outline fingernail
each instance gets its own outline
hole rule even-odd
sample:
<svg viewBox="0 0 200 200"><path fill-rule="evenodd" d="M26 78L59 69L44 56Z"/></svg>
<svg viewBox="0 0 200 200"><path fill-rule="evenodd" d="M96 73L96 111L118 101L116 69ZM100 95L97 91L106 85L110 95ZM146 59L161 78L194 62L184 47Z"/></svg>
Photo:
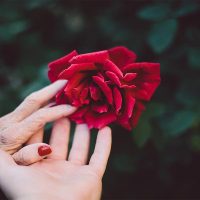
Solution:
<svg viewBox="0 0 200 200"><path fill-rule="evenodd" d="M59 85L63 86L69 81L62 79L58 80L55 82L55 83Z"/></svg>
<svg viewBox="0 0 200 200"><path fill-rule="evenodd" d="M38 153L40 156L44 156L49 155L52 151L50 147L51 146L47 146L43 145L45 146L40 146L38 149Z"/></svg>
<svg viewBox="0 0 200 200"><path fill-rule="evenodd" d="M70 111L75 111L77 108L73 106L69 105L67 105L67 110Z"/></svg>

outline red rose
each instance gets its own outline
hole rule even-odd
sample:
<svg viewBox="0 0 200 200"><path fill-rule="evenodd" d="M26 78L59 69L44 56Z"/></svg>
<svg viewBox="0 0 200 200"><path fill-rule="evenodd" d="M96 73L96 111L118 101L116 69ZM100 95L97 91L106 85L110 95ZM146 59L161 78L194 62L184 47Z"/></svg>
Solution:
<svg viewBox="0 0 200 200"><path fill-rule="evenodd" d="M136 62L136 54L124 47L120 46L108 50L78 55L78 54L75 50L63 57L50 63L48 73L49 79L53 82L59 79L66 79L69 81L66 85L56 96L56 104L68 103L79 108L74 114L70 116L70 119L78 123L87 123L90 128L101 128L113 122L117 123L129 130L136 125L141 114L145 107L144 108L143 101L149 101L160 82L160 63Z"/></svg>

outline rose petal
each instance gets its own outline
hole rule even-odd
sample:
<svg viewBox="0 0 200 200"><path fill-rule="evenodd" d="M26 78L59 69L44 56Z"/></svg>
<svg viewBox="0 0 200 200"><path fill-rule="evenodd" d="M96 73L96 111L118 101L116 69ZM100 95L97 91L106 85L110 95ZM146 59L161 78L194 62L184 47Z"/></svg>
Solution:
<svg viewBox="0 0 200 200"><path fill-rule="evenodd" d="M126 93L125 98L125 102L124 117L127 118L125 117L130 118L132 116L133 110L135 103L136 99L135 101L135 98L132 97L130 93Z"/></svg>
<svg viewBox="0 0 200 200"><path fill-rule="evenodd" d="M112 92L110 88L108 86L103 80L103 79L98 76L94 76L92 77L94 82L99 86L101 90L104 94L109 104L112 104L113 102Z"/></svg>
<svg viewBox="0 0 200 200"><path fill-rule="evenodd" d="M69 61L71 64L84 63L93 62L104 63L105 60L109 58L109 55L107 50L103 51L94 52L85 54L78 55L74 57Z"/></svg>
<svg viewBox="0 0 200 200"><path fill-rule="evenodd" d="M126 93L125 98L125 103L124 105L125 107L121 116L118 118L117 123L124 127L125 128L129 130L131 129L131 127L130 120L128 120L132 117L133 111L135 104L136 100L132 97L130 93Z"/></svg>
<svg viewBox="0 0 200 200"><path fill-rule="evenodd" d="M107 104L103 104L97 105L99 104L96 104L92 105L92 110L97 112L100 113L104 113L108 111L108 105Z"/></svg>
<svg viewBox="0 0 200 200"><path fill-rule="evenodd" d="M111 62L112 61L120 68L122 68L128 64L134 62L136 59L136 54L125 47L121 46L117 46L119 47L115 47L108 50L110 58L111 58Z"/></svg>
<svg viewBox="0 0 200 200"><path fill-rule="evenodd" d="M101 97L101 93L99 89L100 88L98 88L92 84L89 86L90 94L91 98L96 101L100 99Z"/></svg>
<svg viewBox="0 0 200 200"><path fill-rule="evenodd" d="M117 75L112 72L108 71L107 70L106 74L109 79L115 84L119 87L121 86L121 83Z"/></svg>
<svg viewBox="0 0 200 200"><path fill-rule="evenodd" d="M77 55L77 53L75 50L65 56L54 61L49 63L48 66L49 67L48 76L51 82L53 82L57 80L59 74L65 69L69 66L69 62L68 61L73 57Z"/></svg>
<svg viewBox="0 0 200 200"><path fill-rule="evenodd" d="M117 88L118 87L114 87L113 92L114 101L115 105L115 110L116 108L117 114L119 112L122 106L122 96L120 92Z"/></svg>
<svg viewBox="0 0 200 200"><path fill-rule="evenodd" d="M92 71L97 69L97 67L92 63L82 63L78 64L73 64L66 69L64 70L60 73L58 78L61 79L68 79L72 77L75 73L79 72L88 71Z"/></svg>
<svg viewBox="0 0 200 200"><path fill-rule="evenodd" d="M103 69L107 71L110 71L114 73L120 77L123 77L123 74L119 68L111 61L107 59L104 63L103 65Z"/></svg>
<svg viewBox="0 0 200 200"><path fill-rule="evenodd" d="M67 102L68 104L67 99L64 93L64 89L60 90L56 95L55 100L57 105L62 104L66 104Z"/></svg>
<svg viewBox="0 0 200 200"><path fill-rule="evenodd" d="M129 82L133 80L134 80L137 75L137 73L126 73L124 77L123 76L123 81Z"/></svg>
<svg viewBox="0 0 200 200"><path fill-rule="evenodd" d="M125 84L121 86L121 88L132 89L133 89L137 87L134 85L129 85Z"/></svg>
<svg viewBox="0 0 200 200"><path fill-rule="evenodd" d="M95 128L100 129L104 127L112 122L116 120L116 115L113 113L109 113L97 114L93 112L89 111L85 114L86 123L87 123L89 128L92 129L90 128Z"/></svg>
<svg viewBox="0 0 200 200"><path fill-rule="evenodd" d="M87 76L86 74L82 74L80 73L76 75L73 79L69 79L67 85L64 90L65 94L71 103L72 100L72 90L77 87L78 87L79 83L83 81L82 80ZM84 84L84 83L85 82L81 83Z"/></svg>
<svg viewBox="0 0 200 200"><path fill-rule="evenodd" d="M84 116L86 112L87 112L89 108L87 107L81 107L83 108L79 108L76 112L69 116L69 120L70 119L76 122L77 123L85 123L85 119Z"/></svg>
<svg viewBox="0 0 200 200"><path fill-rule="evenodd" d="M134 113L131 119L132 126L135 127L137 124L142 113L145 109L145 107L141 102L137 102L134 110Z"/></svg>
<svg viewBox="0 0 200 200"><path fill-rule="evenodd" d="M138 72L138 71L149 74L160 74L160 64L158 63L154 63L142 62L140 63L134 63L130 64L123 68L123 71L126 72Z"/></svg>
<svg viewBox="0 0 200 200"><path fill-rule="evenodd" d="M122 115L118 118L118 121L122 124L123 124L129 120L131 118L133 111L134 106L136 101L135 98L134 99L131 95L131 93L126 93L125 96L125 100L124 107Z"/></svg>

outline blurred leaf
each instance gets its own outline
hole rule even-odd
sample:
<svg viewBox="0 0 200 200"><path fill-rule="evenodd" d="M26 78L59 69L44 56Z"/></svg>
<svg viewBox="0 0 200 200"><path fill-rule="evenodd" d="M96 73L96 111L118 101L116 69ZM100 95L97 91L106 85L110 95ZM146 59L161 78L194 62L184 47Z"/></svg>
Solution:
<svg viewBox="0 0 200 200"><path fill-rule="evenodd" d="M136 145L141 148L141 146L142 148L151 136L152 130L151 120L155 117L157 117L161 115L165 112L165 106L162 104L154 102L152 102L148 104L146 109L144 113L142 115L137 126L136 127L133 131L133 139Z"/></svg>
<svg viewBox="0 0 200 200"><path fill-rule="evenodd" d="M189 142L190 142L190 147L191 145L192 150L196 151L200 151L200 135L195 134L197 135L192 135Z"/></svg>
<svg viewBox="0 0 200 200"><path fill-rule="evenodd" d="M135 133L134 138L133 138L136 145L141 148L142 147L143 147L150 137L151 135L152 128L150 122L147 120L142 120L141 118L141 122L140 125L137 126L134 130Z"/></svg>
<svg viewBox="0 0 200 200"><path fill-rule="evenodd" d="M190 77L189 76L183 80L182 81L177 89L176 96L176 100L181 103L187 106L187 107L196 108L196 106L199 106L200 98L200 92L199 94L200 88L200 81L199 79L194 77L194 75ZM193 77L193 81L192 79Z"/></svg>
<svg viewBox="0 0 200 200"><path fill-rule="evenodd" d="M113 156L113 164L116 170L121 172L125 172L132 173L135 169L134 160L133 162L133 157L129 155L123 154L117 154L119 155Z"/></svg>
<svg viewBox="0 0 200 200"><path fill-rule="evenodd" d="M194 12L198 10L200 7L199 3L198 3L194 1L183 1L182 5L177 9L175 11L173 16L176 17L181 17Z"/></svg>
<svg viewBox="0 0 200 200"><path fill-rule="evenodd" d="M17 21L6 24L0 26L0 41L4 41L4 42L12 40L16 35L26 30L28 26L28 22L24 20L19 20L21 21Z"/></svg>
<svg viewBox="0 0 200 200"><path fill-rule="evenodd" d="M25 86L21 92L21 99L23 99L28 95L33 92L40 89L50 83L49 82L49 81L47 77L47 66L45 65L43 66L41 66L38 71L38 75L34 81L28 85Z"/></svg>
<svg viewBox="0 0 200 200"><path fill-rule="evenodd" d="M154 5L153 5L145 7L138 12L137 15L138 17L142 19L155 21L159 21L167 17L170 13L170 8L168 4L156 4Z"/></svg>
<svg viewBox="0 0 200 200"><path fill-rule="evenodd" d="M191 68L198 69L200 69L200 49L190 49L189 52L188 57L189 63Z"/></svg>
<svg viewBox="0 0 200 200"><path fill-rule="evenodd" d="M177 31L178 25L178 24L177 20L173 19L168 20L162 21L153 25L149 33L147 40L148 43L151 47L155 53L161 53L169 47L172 43L175 37Z"/></svg>
<svg viewBox="0 0 200 200"><path fill-rule="evenodd" d="M177 136L183 134L187 129L191 128L196 119L197 115L195 112L188 110L180 110L182 111L178 111L171 116L171 115L166 118L167 119L162 119L161 124L160 122L161 127L166 134L173 136Z"/></svg>

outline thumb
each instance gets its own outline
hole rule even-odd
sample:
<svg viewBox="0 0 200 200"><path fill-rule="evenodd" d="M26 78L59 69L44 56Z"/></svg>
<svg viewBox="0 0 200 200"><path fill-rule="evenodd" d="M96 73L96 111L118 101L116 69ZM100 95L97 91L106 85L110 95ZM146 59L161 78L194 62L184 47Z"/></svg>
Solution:
<svg viewBox="0 0 200 200"><path fill-rule="evenodd" d="M46 156L51 154L52 151L50 146L48 144L42 143L35 143L37 144L32 144L24 147L14 154L12 156L16 163L20 165L30 165L41 160L46 157Z"/></svg>

